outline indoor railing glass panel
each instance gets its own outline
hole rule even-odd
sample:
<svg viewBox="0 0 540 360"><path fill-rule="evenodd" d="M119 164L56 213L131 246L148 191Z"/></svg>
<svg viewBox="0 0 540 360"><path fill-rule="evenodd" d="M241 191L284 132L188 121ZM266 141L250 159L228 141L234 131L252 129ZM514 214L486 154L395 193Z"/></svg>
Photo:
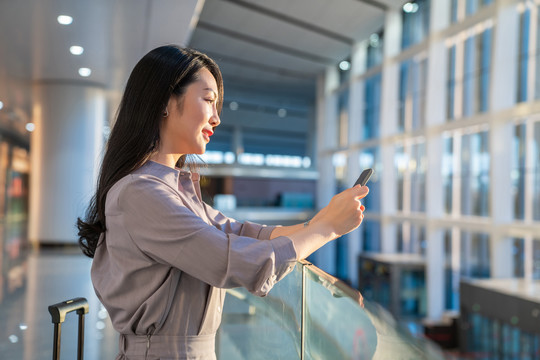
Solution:
<svg viewBox="0 0 540 360"><path fill-rule="evenodd" d="M390 313L377 304L363 300L361 294L344 283L307 262L298 262L294 271L277 284L266 297L261 298L252 295L244 289L229 289L225 303L223 318L216 345L218 359L281 359L285 360L302 359L444 359L443 354L437 346L427 340L415 337L406 329L397 323Z"/></svg>

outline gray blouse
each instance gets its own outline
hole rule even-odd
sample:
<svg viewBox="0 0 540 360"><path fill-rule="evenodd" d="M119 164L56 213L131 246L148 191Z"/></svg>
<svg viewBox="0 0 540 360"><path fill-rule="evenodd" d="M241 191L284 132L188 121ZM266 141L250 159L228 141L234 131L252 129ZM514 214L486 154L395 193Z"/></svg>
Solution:
<svg viewBox="0 0 540 360"><path fill-rule="evenodd" d="M100 238L92 264L91 277L97 295L108 311L114 327L120 334L120 353L117 359L215 359L214 347L215 335L221 320L221 314L226 288L243 287L255 295L265 296L275 283L292 271L296 261L296 253L292 241L287 237L269 238L274 227L234 221L202 202L198 174L174 169L150 160L138 170L118 181L108 192L106 202L106 239Z"/></svg>

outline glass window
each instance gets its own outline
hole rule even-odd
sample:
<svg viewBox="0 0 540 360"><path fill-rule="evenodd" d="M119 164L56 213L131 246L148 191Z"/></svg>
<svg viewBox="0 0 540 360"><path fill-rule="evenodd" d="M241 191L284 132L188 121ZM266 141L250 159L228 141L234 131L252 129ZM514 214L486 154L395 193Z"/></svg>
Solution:
<svg viewBox="0 0 540 360"><path fill-rule="evenodd" d="M381 72L375 75L370 77L365 80L365 99L363 133L363 139L377 138L379 134L380 111L381 105Z"/></svg>
<svg viewBox="0 0 540 360"><path fill-rule="evenodd" d="M450 18L452 23L459 21L464 20L464 18L472 15L479 11L483 7L492 4L494 0L451 0Z"/></svg>
<svg viewBox="0 0 540 360"><path fill-rule="evenodd" d="M332 159L334 170L334 174L336 181L336 194L350 187L350 185L346 183L347 156L345 153L334 153Z"/></svg>
<svg viewBox="0 0 540 360"><path fill-rule="evenodd" d="M410 210L414 212L425 212L426 200L425 194L426 178L426 168L427 162L425 150L425 142L420 142L422 143L413 144L411 148L411 160L409 164L409 168L411 176L411 189L410 187L411 201Z"/></svg>
<svg viewBox="0 0 540 360"><path fill-rule="evenodd" d="M511 180L512 182L513 210L514 219L523 220L525 217L525 188L526 166L526 157L525 132L526 128L525 124L517 124L515 128L512 147L512 167Z"/></svg>
<svg viewBox="0 0 540 360"><path fill-rule="evenodd" d="M411 229L411 236L413 239L415 244L415 248L420 254L425 255L426 253L426 235L425 228L426 227L422 226L413 225Z"/></svg>
<svg viewBox="0 0 540 360"><path fill-rule="evenodd" d="M427 70L427 59L424 57L407 60L401 63L400 72L399 99L399 120L398 127L400 131L405 131L418 129L424 126L425 122L424 117L426 80Z"/></svg>
<svg viewBox="0 0 540 360"><path fill-rule="evenodd" d="M398 128L402 133L405 129L405 120L407 116L409 106L405 103L408 96L408 89L409 67L408 62L403 62L400 67L399 90L399 107Z"/></svg>
<svg viewBox="0 0 540 360"><path fill-rule="evenodd" d="M478 8L478 0L466 0L466 15L471 15L477 12Z"/></svg>
<svg viewBox="0 0 540 360"><path fill-rule="evenodd" d="M348 276L348 236L346 235L335 240L336 247L334 256L336 261L336 273L335 275L345 280ZM346 189L351 186L346 181L347 164L348 158L346 153L335 153L333 156L334 173L336 181L336 194Z"/></svg>
<svg viewBox="0 0 540 360"><path fill-rule="evenodd" d="M488 107L489 81L489 72L491 60L491 29L489 28L479 35L470 37L465 41L464 76L463 111L463 116L469 116L479 112L485 112Z"/></svg>
<svg viewBox="0 0 540 360"><path fill-rule="evenodd" d="M452 22L450 23L454 23L457 22L458 18L458 6L459 0L451 0L450 20Z"/></svg>
<svg viewBox="0 0 540 360"><path fill-rule="evenodd" d="M492 37L492 28L488 27L478 38L477 45L480 56L479 82L478 97L480 102L479 107L479 112L487 112L489 105L490 72L491 67Z"/></svg>
<svg viewBox="0 0 540 360"><path fill-rule="evenodd" d="M476 133L467 134L462 137L461 158L461 211L462 215L489 216L489 180L490 160L488 131L484 131Z"/></svg>
<svg viewBox="0 0 540 360"><path fill-rule="evenodd" d="M402 13L402 49L405 49L424 40L429 31L429 15L430 9L428 0L418 0L416 1L410 1L403 6Z"/></svg>
<svg viewBox="0 0 540 360"><path fill-rule="evenodd" d="M517 71L518 71L516 79L517 84L516 101L521 102L529 100L534 96L534 99L540 99L540 12L537 4L527 3L520 12L519 19L518 45ZM531 37L536 37L536 41L531 44ZM520 5L524 5L523 1Z"/></svg>
<svg viewBox="0 0 540 360"><path fill-rule="evenodd" d="M348 143L349 114L348 104L349 102L349 91L345 90L339 94L338 101L338 143L340 147L346 147Z"/></svg>
<svg viewBox="0 0 540 360"><path fill-rule="evenodd" d="M407 147L401 146L397 146L394 160L397 174L397 203L398 211L424 212L426 204L425 192L426 170L427 160L425 150L425 142L419 141Z"/></svg>
<svg viewBox="0 0 540 360"><path fill-rule="evenodd" d="M534 135L532 147L532 164L534 164L533 173L533 219L536 221L540 221L540 122L536 122L534 125Z"/></svg>
<svg viewBox="0 0 540 360"><path fill-rule="evenodd" d="M455 249L453 245L454 241L452 238L452 232L450 229L446 229L444 233L445 255L445 309L458 310L459 308L459 287L460 277L459 268L453 268L452 257L452 251L460 251L457 249ZM456 241L458 240L456 237Z"/></svg>
<svg viewBox="0 0 540 360"><path fill-rule="evenodd" d="M448 76L447 87L447 94L448 98L447 105L447 119L453 119L455 116L454 112L455 102L456 75L455 71L456 67L456 46L454 45L449 48L448 59L448 67L447 72Z"/></svg>
<svg viewBox="0 0 540 360"><path fill-rule="evenodd" d="M526 8L520 15L519 43L518 66L518 75L517 79L518 83L517 90L517 102L527 101L527 82L528 74L529 40L530 18L530 9Z"/></svg>
<svg viewBox="0 0 540 360"><path fill-rule="evenodd" d="M512 246L513 268L513 277L524 277L524 260L525 262L524 253L524 243L525 243L523 238L514 238L512 242Z"/></svg>
<svg viewBox="0 0 540 360"><path fill-rule="evenodd" d="M533 242L533 279L538 280L540 280L540 239L534 239Z"/></svg>
<svg viewBox="0 0 540 360"><path fill-rule="evenodd" d="M482 31L467 37L464 42L457 42L448 48L448 60L447 107L446 112L448 119L453 119L465 116L470 116L487 111L489 107L489 95L492 42L492 27L488 26ZM458 48L462 50L463 58L457 58ZM458 62L463 61L463 69L458 71Z"/></svg>
<svg viewBox="0 0 540 360"><path fill-rule="evenodd" d="M474 113L473 108L475 103L473 95L475 94L475 88L476 84L475 77L476 54L475 47L475 37L471 36L465 40L464 49L464 63L463 86L463 116L469 116Z"/></svg>
<svg viewBox="0 0 540 360"><path fill-rule="evenodd" d="M367 64L366 68L368 69L375 66L382 64L383 57L384 41L383 31L381 31L374 33L370 35L367 50Z"/></svg>
<svg viewBox="0 0 540 360"><path fill-rule="evenodd" d="M534 63L533 67L535 68L535 76L534 93L535 99L540 99L540 15L538 7L537 5L537 16L529 21L530 28L529 33L532 31L533 26L537 27L536 28L536 41L533 48L529 47L529 51L528 60L529 62L533 61ZM527 81L533 81L531 79ZM533 94L529 94L529 98L530 96Z"/></svg>
<svg viewBox="0 0 540 360"><path fill-rule="evenodd" d="M359 161L360 169L373 168L375 172L369 181L368 186L370 190L369 196L365 197L362 201L366 208L366 211L371 212L380 212L380 202L381 194L380 185L379 174L381 170L381 165L379 155L379 148L369 148L362 151L359 157Z"/></svg>
<svg viewBox="0 0 540 360"><path fill-rule="evenodd" d="M397 179L397 211L404 211L404 181L405 175L409 160L407 155L404 150L403 146L397 146L395 153L394 164L396 169Z"/></svg>
<svg viewBox="0 0 540 360"><path fill-rule="evenodd" d="M348 273L349 263L349 246L348 248L349 242L349 234L342 236L335 240L336 246L335 258L336 264L336 276L341 279L345 280L346 279L351 279Z"/></svg>
<svg viewBox="0 0 540 360"><path fill-rule="evenodd" d="M462 231L461 234L461 272L462 276L480 278L490 278L490 246L489 235L485 233L473 233Z"/></svg>
<svg viewBox="0 0 540 360"><path fill-rule="evenodd" d="M454 174L453 165L453 138L447 135L444 139L444 150L441 167L442 172L443 184L444 208L446 213L449 214L451 213L453 208L452 204L453 196L453 178Z"/></svg>
<svg viewBox="0 0 540 360"><path fill-rule="evenodd" d="M397 224L396 227L396 238L397 250L399 253L408 252L405 250L407 247L406 240L404 234L403 224Z"/></svg>
<svg viewBox="0 0 540 360"><path fill-rule="evenodd" d="M425 237L425 227L416 225L409 222L405 222L396 226L397 248L398 252L404 253L408 253L419 254L425 255L426 246Z"/></svg>
<svg viewBox="0 0 540 360"><path fill-rule="evenodd" d="M363 251L370 252L381 252L380 239L381 234L380 229L380 224L378 221L370 220L364 220L362 224L359 229L360 229L361 237L363 240Z"/></svg>

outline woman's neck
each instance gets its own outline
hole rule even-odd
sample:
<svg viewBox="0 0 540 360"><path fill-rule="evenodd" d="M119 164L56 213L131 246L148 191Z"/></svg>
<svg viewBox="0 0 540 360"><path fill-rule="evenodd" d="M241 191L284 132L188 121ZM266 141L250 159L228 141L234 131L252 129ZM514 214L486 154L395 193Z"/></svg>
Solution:
<svg viewBox="0 0 540 360"><path fill-rule="evenodd" d="M166 154L160 153L158 152L150 157L150 160L165 165L174 169L178 160L181 156L181 154Z"/></svg>

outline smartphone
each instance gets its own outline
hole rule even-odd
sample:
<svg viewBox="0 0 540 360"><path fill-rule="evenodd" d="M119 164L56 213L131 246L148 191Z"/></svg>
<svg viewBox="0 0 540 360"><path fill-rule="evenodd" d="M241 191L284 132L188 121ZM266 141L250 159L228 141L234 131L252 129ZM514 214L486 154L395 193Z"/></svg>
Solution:
<svg viewBox="0 0 540 360"><path fill-rule="evenodd" d="M359 184L362 186L365 186L370 178L374 172L374 170L370 168L366 169L362 172L353 186L355 186Z"/></svg>

